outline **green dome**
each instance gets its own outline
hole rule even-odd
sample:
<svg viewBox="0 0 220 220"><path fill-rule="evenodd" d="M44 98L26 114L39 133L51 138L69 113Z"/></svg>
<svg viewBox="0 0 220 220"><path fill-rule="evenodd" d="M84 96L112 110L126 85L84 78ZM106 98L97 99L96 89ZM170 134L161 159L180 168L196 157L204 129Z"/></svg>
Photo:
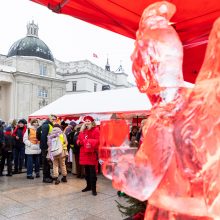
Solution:
<svg viewBox="0 0 220 220"><path fill-rule="evenodd" d="M7 57L18 56L31 56L38 57L52 61L54 61L53 55L47 45L41 40L38 37L34 36L26 36L26 37L19 40L14 43L9 50Z"/></svg>

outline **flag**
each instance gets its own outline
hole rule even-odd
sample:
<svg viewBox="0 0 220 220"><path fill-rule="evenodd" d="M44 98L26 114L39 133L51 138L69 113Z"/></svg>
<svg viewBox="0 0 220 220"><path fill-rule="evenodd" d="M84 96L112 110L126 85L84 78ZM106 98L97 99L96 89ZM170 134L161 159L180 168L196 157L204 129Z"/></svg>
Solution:
<svg viewBox="0 0 220 220"><path fill-rule="evenodd" d="M93 53L93 57L96 58L98 58L97 54Z"/></svg>

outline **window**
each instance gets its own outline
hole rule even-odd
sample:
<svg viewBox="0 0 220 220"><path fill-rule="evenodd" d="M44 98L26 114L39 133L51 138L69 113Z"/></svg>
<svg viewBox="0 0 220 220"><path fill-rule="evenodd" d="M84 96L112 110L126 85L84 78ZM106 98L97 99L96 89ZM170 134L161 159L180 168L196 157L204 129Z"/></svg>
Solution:
<svg viewBox="0 0 220 220"><path fill-rule="evenodd" d="M38 97L47 98L48 96L48 91L44 88L40 88L38 91Z"/></svg>
<svg viewBox="0 0 220 220"><path fill-rule="evenodd" d="M40 75L42 76L46 76L47 74L47 66L44 64L40 64Z"/></svg>
<svg viewBox="0 0 220 220"><path fill-rule="evenodd" d="M94 83L94 92L98 91L97 90L97 85L98 84Z"/></svg>
<svg viewBox="0 0 220 220"><path fill-rule="evenodd" d="M72 91L77 91L77 81L73 81L72 84Z"/></svg>

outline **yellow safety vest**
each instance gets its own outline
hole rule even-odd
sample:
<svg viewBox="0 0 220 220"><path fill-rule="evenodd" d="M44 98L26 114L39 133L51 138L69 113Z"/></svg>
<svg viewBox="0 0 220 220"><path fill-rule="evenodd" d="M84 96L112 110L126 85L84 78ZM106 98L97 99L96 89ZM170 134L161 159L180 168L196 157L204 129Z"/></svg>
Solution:
<svg viewBox="0 0 220 220"><path fill-rule="evenodd" d="M64 135L62 134L60 134L59 137L61 144L62 142L63 150L67 150L67 144L65 142Z"/></svg>
<svg viewBox="0 0 220 220"><path fill-rule="evenodd" d="M52 132L53 128L53 126L49 124L48 123L49 127L49 131L48 134L50 134Z"/></svg>

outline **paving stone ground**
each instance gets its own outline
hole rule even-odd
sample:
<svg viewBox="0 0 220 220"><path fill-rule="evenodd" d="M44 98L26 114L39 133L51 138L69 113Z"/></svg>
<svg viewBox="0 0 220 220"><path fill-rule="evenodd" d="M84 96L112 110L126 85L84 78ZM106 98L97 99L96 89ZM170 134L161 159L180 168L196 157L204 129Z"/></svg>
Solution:
<svg viewBox="0 0 220 220"><path fill-rule="evenodd" d="M45 220L49 219L56 220L121 220L126 218L118 211L116 200L122 204L126 204L124 198L118 198L116 190L112 188L111 182L101 175L98 176L97 188L98 196L92 196L90 192L81 193L81 189L85 187L85 180L76 178L73 174L68 174L68 183L61 183L58 185L42 183L42 178L31 180L26 179L25 173L13 175L12 177L5 177L7 176L0 177L0 220L4 220L8 219L13 220Z"/></svg>

